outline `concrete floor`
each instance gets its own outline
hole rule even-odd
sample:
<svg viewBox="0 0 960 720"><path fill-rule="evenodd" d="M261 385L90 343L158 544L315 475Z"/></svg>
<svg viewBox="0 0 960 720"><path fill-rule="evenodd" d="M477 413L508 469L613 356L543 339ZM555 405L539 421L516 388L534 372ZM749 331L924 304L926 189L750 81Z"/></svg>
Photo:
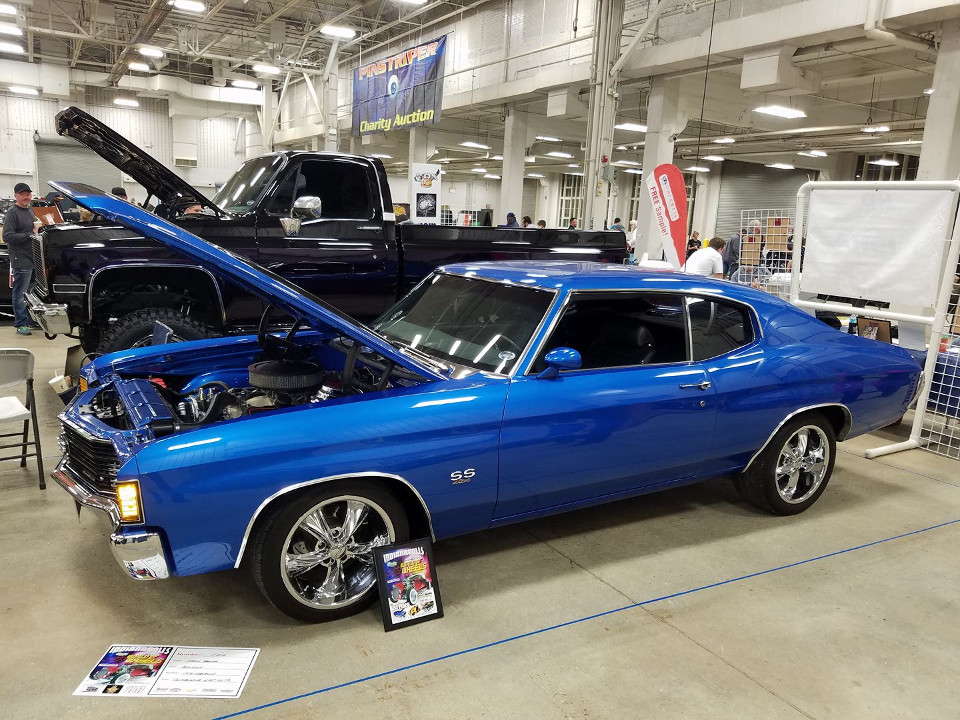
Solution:
<svg viewBox="0 0 960 720"><path fill-rule="evenodd" d="M960 689L954 678L960 659L957 589L960 585L960 475L955 462L917 450L867 461L861 451L907 434L904 426L842 444L831 486L812 510L795 518L778 518L759 513L739 501L729 483L719 481L443 542L435 549L446 617L386 635L377 609L332 624L309 626L289 620L267 604L248 577L238 571L140 584L127 579L108 552L103 523L89 510L78 520L71 498L53 483L39 492L34 468L3 462L0 473L0 717L16 720L59 718L346 718L694 718L938 719L958 716ZM260 647L261 654L240 700L81 698L70 695L109 645L123 643ZM27 346L38 354L37 378L46 463L55 466L58 399L45 382L62 368L67 339L20 338L3 326L0 346Z"/></svg>

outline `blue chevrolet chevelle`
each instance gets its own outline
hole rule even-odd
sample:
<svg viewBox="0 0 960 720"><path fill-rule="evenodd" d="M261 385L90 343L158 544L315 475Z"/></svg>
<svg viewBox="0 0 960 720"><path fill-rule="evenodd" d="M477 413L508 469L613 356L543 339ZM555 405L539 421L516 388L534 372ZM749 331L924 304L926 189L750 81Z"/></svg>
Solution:
<svg viewBox="0 0 960 720"><path fill-rule="evenodd" d="M746 501L776 514L796 514L811 506L823 492L833 471L837 442L898 421L916 392L921 368L897 347L841 333L772 296L727 282L670 272L647 272L624 266L569 262L457 265L439 269L368 328L272 274L135 207L84 185L62 183L56 187L90 209L164 243L260 297L266 307L258 334L141 348L100 357L83 369L80 392L61 415L64 458L52 476L82 504L107 512L113 523L111 542L115 557L134 579L154 579L248 566L266 597L284 613L313 622L354 614L375 598L373 547L429 534L437 539L721 476L730 476Z"/></svg>

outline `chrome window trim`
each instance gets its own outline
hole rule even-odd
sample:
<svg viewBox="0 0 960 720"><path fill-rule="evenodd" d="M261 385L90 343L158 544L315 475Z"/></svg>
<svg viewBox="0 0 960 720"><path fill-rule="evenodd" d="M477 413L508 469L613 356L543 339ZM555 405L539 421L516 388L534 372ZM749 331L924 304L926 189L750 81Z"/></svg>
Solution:
<svg viewBox="0 0 960 720"><path fill-rule="evenodd" d="M235 569L239 568L254 524L264 509L276 499L291 492L302 488L340 480L361 478L366 479L387 478L401 482L414 493L426 515L430 532L431 539L436 540L431 513L419 491L407 480L401 476L390 473L375 471L366 471L357 473L349 473L318 478L286 486L264 499L254 512L247 525L237 556L234 566Z"/></svg>
<svg viewBox="0 0 960 720"><path fill-rule="evenodd" d="M738 351L748 347L754 343L763 338L762 325L759 321L759 317L754 308L745 302L729 299L725 297L719 298L713 295L702 295L695 293L685 293L684 309L687 337L689 342L688 357L690 362L707 362L724 356L729 353ZM693 348L692 325L689 313L689 303L685 301L692 296L719 303L726 303L746 309L749 316L754 337L748 342L718 355L693 361Z"/></svg>
<svg viewBox="0 0 960 720"><path fill-rule="evenodd" d="M93 321L93 296L96 277L101 273L108 270L113 270L142 267L157 268L173 268L197 270L207 275L213 282L220 309L220 318L222 323L226 322L225 308L220 287L214 274L209 270L201 266L172 263L127 263L120 265L111 265L99 268L91 274L87 290L87 317L88 321Z"/></svg>
<svg viewBox="0 0 960 720"><path fill-rule="evenodd" d="M745 473L751 466L756 459L765 449L779 430L790 420L800 414L820 408L831 407L840 407L844 412L846 419L845 425L837 434L836 439L841 442L846 436L852 425L852 412L845 404L837 402L823 403L803 407L796 410L784 417L779 424L775 427L761 447L753 454L741 473Z"/></svg>

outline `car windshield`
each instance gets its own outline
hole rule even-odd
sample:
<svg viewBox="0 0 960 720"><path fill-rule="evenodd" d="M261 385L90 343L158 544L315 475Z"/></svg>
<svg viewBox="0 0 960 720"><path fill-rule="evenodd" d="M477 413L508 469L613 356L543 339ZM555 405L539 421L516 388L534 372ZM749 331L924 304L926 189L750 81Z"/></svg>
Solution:
<svg viewBox="0 0 960 720"><path fill-rule="evenodd" d="M373 328L391 340L402 343L434 357L479 370L509 374L539 325L553 298L553 293L544 290L462 276L435 274L422 283L374 323Z"/></svg>
<svg viewBox="0 0 960 720"><path fill-rule="evenodd" d="M251 211L261 193L283 163L283 155L267 155L249 161L243 164L214 196L213 201L216 205L228 213L239 214Z"/></svg>

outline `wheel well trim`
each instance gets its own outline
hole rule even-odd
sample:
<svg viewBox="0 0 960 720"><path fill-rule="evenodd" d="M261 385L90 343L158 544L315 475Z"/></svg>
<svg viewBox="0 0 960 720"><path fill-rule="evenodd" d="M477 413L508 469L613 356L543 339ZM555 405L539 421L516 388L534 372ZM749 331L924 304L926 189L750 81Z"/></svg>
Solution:
<svg viewBox="0 0 960 720"><path fill-rule="evenodd" d="M835 402L833 403L824 403L802 407L785 416L781 421L773 430L760 448L753 454L741 473L746 473L754 462L767 447L774 437L785 424L798 415L814 410L825 408L840 408L844 413L845 421L839 432L835 435L838 441L842 441L849 432L852 426L852 412L845 404Z"/></svg>
<svg viewBox="0 0 960 720"><path fill-rule="evenodd" d="M387 479L400 482L410 490L419 502L425 515L429 528L431 539L436 540L433 525L432 516L420 492L407 480L401 476L390 473L375 471L367 471L356 473L348 473L317 478L285 486L262 501L253 514L247 524L237 555L234 565L235 569L239 568L249 541L250 535L257 520L266 508L279 498L290 493L304 488L341 480L360 479Z"/></svg>
<svg viewBox="0 0 960 720"><path fill-rule="evenodd" d="M175 263L126 263L118 265L108 265L97 269L91 273L87 289L87 320L93 322L94 290L98 276L108 271L116 271L134 268L171 268L196 271L207 276L211 282L219 309L221 323L226 323L226 312L220 286L215 275L209 270L201 266Z"/></svg>

